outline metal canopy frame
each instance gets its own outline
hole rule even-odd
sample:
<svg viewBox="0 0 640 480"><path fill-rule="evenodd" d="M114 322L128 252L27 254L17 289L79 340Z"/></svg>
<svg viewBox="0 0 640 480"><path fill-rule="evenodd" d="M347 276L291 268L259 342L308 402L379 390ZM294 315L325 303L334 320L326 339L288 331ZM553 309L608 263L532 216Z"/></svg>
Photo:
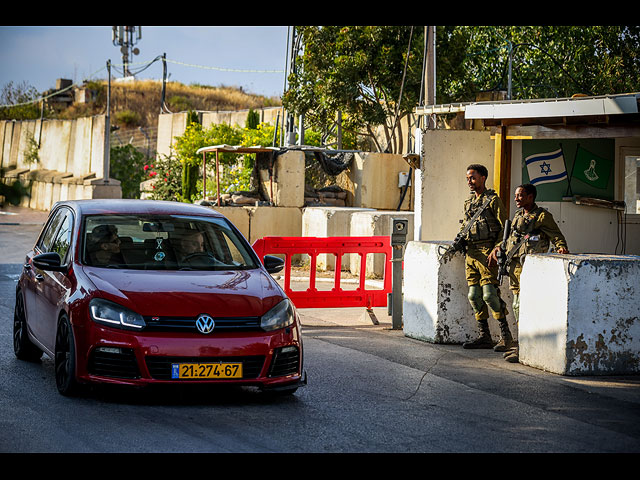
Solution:
<svg viewBox="0 0 640 480"><path fill-rule="evenodd" d="M301 145L292 145L284 148L280 147L246 146L235 146L225 144L202 147L195 152L203 155L203 199L206 199L206 153L215 153L216 171L217 201L217 206L221 206L220 191L219 166L219 152L240 154L266 152L280 152L283 150L299 150L305 152L321 152L323 153L330 152L335 154L340 153L360 153L362 150L336 150L320 147ZM271 179L271 189L273 188Z"/></svg>
<svg viewBox="0 0 640 480"><path fill-rule="evenodd" d="M206 200L206 153L215 152L216 172L217 200L217 206L221 207L219 170L219 152L230 153L235 153L240 154L247 153L270 152L279 151L279 147L270 147L254 146L250 147L240 146L232 146L224 144L223 145L219 145L203 147L197 150L196 154L203 154L203 200Z"/></svg>

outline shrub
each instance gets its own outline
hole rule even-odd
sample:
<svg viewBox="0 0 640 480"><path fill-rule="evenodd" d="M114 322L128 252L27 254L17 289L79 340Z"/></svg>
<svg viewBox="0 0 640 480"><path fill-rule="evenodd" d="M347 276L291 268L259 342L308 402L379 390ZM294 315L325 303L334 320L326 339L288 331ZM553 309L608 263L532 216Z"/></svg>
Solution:
<svg viewBox="0 0 640 480"><path fill-rule="evenodd" d="M135 199L140 198L140 183L149 177L144 169L146 161L145 155L136 149L130 144L125 145L111 147L110 152L110 176L120 181L122 190L122 197Z"/></svg>

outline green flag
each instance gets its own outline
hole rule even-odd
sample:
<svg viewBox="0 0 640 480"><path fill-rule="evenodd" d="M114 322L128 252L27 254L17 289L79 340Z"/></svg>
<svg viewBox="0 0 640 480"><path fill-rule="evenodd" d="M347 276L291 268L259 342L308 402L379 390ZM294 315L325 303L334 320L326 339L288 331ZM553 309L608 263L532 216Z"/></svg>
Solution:
<svg viewBox="0 0 640 480"><path fill-rule="evenodd" d="M590 152L579 146L577 149L575 161L573 169L573 178L576 178L589 185L599 189L606 189L607 187L613 166L613 162Z"/></svg>

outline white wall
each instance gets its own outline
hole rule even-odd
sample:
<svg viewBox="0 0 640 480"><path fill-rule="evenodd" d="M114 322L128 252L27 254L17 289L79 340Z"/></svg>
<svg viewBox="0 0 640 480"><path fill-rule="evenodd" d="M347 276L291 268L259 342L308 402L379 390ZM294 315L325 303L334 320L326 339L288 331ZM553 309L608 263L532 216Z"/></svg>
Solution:
<svg viewBox="0 0 640 480"><path fill-rule="evenodd" d="M442 241L453 240L460 227L460 220L463 214L463 203L469 193L465 178L467 166L472 163L483 163L489 171L487 186L493 189L494 142L487 131L451 130L426 130L423 135L424 162L421 171L421 240L426 241ZM621 236L625 235L626 254L640 255L640 215L627 217L627 224L620 224L617 211L609 209L574 204L573 202L539 202L551 212L566 237L571 253L597 253L610 254L621 253ZM515 139L512 143L511 189L508 202L511 219L516 209L513 196L515 188L522 183L522 142ZM621 185L622 177L619 170L623 148L640 148L640 139L632 138L616 138L616 199L622 199L623 193Z"/></svg>
<svg viewBox="0 0 640 480"><path fill-rule="evenodd" d="M493 189L494 144L489 132L479 131L444 130L428 130L424 132L423 141L424 161L420 171L422 187L421 214L421 240L426 241L434 241L453 240L460 228L459 220L463 218L463 201L470 195L466 180L466 167L474 162L485 165L490 173L486 185Z"/></svg>

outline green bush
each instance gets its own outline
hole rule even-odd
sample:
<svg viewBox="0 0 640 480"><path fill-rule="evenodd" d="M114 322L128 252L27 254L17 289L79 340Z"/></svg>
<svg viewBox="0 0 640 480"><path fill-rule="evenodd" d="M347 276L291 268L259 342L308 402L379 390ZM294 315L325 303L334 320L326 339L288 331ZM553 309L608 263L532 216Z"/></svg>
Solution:
<svg viewBox="0 0 640 480"><path fill-rule="evenodd" d="M130 144L111 147L110 152L110 177L121 181L122 197L134 199L140 198L140 183L148 178L148 174L144 168L146 163L146 156Z"/></svg>
<svg viewBox="0 0 640 480"><path fill-rule="evenodd" d="M141 124L141 118L139 113L129 110L125 110L118 112L114 115L114 119L116 123L129 127L139 125Z"/></svg>

